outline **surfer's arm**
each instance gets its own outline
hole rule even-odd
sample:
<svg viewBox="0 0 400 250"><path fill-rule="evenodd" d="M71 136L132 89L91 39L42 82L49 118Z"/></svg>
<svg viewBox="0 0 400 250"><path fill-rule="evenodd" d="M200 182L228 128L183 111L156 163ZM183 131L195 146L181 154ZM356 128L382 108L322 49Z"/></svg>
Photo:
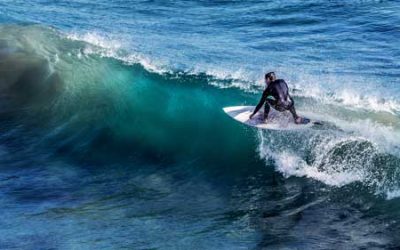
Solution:
<svg viewBox="0 0 400 250"><path fill-rule="evenodd" d="M253 112L250 117L250 119L258 112L265 102L267 98L268 94L266 89L263 93L263 94L258 104Z"/></svg>

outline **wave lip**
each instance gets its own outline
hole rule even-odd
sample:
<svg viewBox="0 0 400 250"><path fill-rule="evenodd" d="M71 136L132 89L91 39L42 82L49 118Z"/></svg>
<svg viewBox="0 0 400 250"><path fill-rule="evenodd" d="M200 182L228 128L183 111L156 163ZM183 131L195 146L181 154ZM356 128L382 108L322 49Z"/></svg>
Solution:
<svg viewBox="0 0 400 250"><path fill-rule="evenodd" d="M105 57L109 57L117 59L129 64L140 64L148 70L160 74L169 74L173 75L180 73L187 75L206 75L209 79L209 84L223 89L228 88L237 88L252 93L258 93L263 87L263 72L253 72L248 68L224 68L220 66L213 65L208 67L203 65L202 67L195 65L189 68L180 69L174 67L164 60L156 60L130 48L119 40L111 37L94 32L87 32L82 34L74 33L69 33L65 34L66 38L76 41L83 41L91 46L87 46L84 51L88 54L94 53ZM349 109L363 110L375 112L387 112L394 115L400 115L400 103L397 99L393 98L382 97L384 93L378 94L371 94L365 91L360 91L357 84L349 84L349 86L355 86L355 88L348 88L338 91L322 87L318 82L325 81L316 77L301 74L295 78L300 78L304 77L300 84L293 84L294 96L310 98L320 101L324 105L335 105ZM352 83L354 79L335 79L335 81L340 81L346 84L347 82ZM327 85L331 85L332 79L328 79ZM367 82L362 79L357 79L357 82ZM310 80L310 83L305 84L306 80ZM291 83L291 78L287 80Z"/></svg>
<svg viewBox="0 0 400 250"><path fill-rule="evenodd" d="M107 36L101 35L95 32L88 32L83 34L73 33L66 33L65 37L73 41L79 41L87 43L84 49L85 54L94 54L119 60L127 64L139 64L148 70L160 74L171 73L173 69L168 69L168 67L164 64L151 59L138 52L135 52L126 50L126 46L117 39L112 38Z"/></svg>

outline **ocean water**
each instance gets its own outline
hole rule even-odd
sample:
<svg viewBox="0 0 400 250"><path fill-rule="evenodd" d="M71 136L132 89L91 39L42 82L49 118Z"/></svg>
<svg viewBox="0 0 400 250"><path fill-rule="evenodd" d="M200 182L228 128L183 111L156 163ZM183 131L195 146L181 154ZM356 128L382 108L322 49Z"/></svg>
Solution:
<svg viewBox="0 0 400 250"><path fill-rule="evenodd" d="M396 1L353 0L347 1L205 1L118 0L106 1L0 0L0 249L400 249L400 14L400 3ZM299 114L318 116L327 123L324 127L299 131L258 131L235 122L222 112L224 106L256 104L263 88L263 74L274 70L278 77L287 80Z"/></svg>

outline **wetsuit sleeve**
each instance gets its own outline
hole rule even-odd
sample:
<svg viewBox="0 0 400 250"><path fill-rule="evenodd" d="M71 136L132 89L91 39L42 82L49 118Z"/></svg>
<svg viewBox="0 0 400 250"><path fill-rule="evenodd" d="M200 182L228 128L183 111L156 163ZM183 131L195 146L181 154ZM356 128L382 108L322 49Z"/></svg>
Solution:
<svg viewBox="0 0 400 250"><path fill-rule="evenodd" d="M258 112L265 102L268 96L268 92L266 89L263 93L263 94L260 100L253 113L253 115L257 113Z"/></svg>

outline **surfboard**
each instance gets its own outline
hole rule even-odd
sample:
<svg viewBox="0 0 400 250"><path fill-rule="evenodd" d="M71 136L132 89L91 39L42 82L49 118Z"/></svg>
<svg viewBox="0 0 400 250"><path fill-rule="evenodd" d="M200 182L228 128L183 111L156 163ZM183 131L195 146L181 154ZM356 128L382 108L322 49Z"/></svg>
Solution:
<svg viewBox="0 0 400 250"><path fill-rule="evenodd" d="M321 125L322 123L316 120L311 119L301 116L306 119L304 124L295 124L294 120L290 112L287 111L283 112L276 111L275 109L271 108L268 116L267 122L263 120L264 114L261 109L251 120L249 117L255 109L255 106L233 106L223 108L224 112L231 117L236 120L240 122L249 126L256 127L261 129L278 130L295 130L306 129L311 127L316 124Z"/></svg>

